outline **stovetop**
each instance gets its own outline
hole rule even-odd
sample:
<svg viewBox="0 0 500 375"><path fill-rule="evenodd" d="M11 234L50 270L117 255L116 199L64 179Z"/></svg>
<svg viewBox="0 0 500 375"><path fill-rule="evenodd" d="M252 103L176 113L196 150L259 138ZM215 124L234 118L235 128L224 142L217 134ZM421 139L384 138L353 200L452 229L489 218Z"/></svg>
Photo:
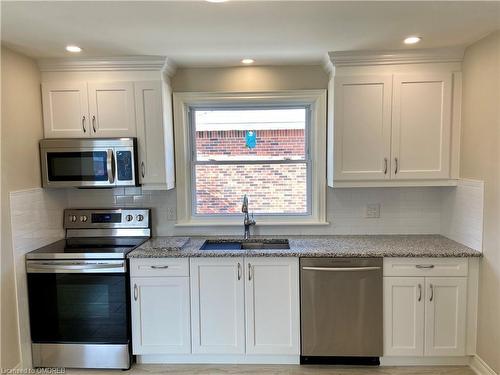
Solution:
<svg viewBox="0 0 500 375"><path fill-rule="evenodd" d="M149 239L149 237L94 237L90 238L72 238L60 240L26 254L26 259L125 259L127 253L131 251Z"/></svg>

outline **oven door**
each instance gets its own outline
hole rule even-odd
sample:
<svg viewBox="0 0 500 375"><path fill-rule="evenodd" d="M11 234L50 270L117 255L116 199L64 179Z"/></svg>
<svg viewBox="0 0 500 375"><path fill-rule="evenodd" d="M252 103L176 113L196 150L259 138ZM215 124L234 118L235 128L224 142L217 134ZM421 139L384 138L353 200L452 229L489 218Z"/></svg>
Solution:
<svg viewBox="0 0 500 375"><path fill-rule="evenodd" d="M30 261L27 267L30 324L32 343L111 344L128 344L130 336L129 288L127 280L127 273L118 271L110 266L106 269L103 262L98 266L87 264L82 261L71 263L67 261L40 261L36 264ZM95 266L99 272L92 272Z"/></svg>
<svg viewBox="0 0 500 375"><path fill-rule="evenodd" d="M41 149L42 182L44 187L112 187L116 185L115 176L116 169L115 158L115 153L113 148L98 147L94 148L65 148Z"/></svg>

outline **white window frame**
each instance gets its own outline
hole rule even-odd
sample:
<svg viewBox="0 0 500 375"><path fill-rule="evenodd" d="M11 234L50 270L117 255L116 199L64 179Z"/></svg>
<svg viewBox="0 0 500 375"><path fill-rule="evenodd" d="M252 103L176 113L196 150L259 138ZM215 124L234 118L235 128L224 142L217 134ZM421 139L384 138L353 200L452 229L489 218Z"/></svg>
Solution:
<svg viewBox="0 0 500 375"><path fill-rule="evenodd" d="M310 213L297 215L272 214L258 216L258 226L277 225L327 225L326 216L326 90L296 90L292 91L238 93L218 93L208 92L198 93L190 92L173 94L175 149L176 164L177 226L241 226L242 219L237 215L194 215L192 205L193 201L192 172L192 135L189 110L191 108L212 106L217 107L268 106L307 105L311 108L310 120L309 139L311 166L309 189L311 193L308 197Z"/></svg>

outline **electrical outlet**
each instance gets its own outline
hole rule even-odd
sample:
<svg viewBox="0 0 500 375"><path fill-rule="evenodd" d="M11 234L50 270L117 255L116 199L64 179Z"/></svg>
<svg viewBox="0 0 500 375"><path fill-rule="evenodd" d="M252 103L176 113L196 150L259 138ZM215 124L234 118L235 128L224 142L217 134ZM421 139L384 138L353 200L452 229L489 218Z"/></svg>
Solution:
<svg viewBox="0 0 500 375"><path fill-rule="evenodd" d="M167 220L172 220L170 221L176 220L176 208L174 207L167 207Z"/></svg>
<svg viewBox="0 0 500 375"><path fill-rule="evenodd" d="M365 217L368 218L380 218L380 204L378 203L376 204L367 204L366 208L366 212Z"/></svg>

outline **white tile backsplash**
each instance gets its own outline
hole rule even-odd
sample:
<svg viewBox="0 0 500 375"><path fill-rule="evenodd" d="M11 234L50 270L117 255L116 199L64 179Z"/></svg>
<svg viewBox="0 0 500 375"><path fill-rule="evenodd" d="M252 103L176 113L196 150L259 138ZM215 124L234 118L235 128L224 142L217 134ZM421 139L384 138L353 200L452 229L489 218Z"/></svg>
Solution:
<svg viewBox="0 0 500 375"><path fill-rule="evenodd" d="M327 220L331 223L327 226L315 227L293 227L293 233L300 234L431 234L440 233L441 217L441 188L426 187L420 188L367 188L345 189L328 189L327 198ZM175 219L176 201L176 191L143 191L139 188L118 188L120 189L98 190L68 189L68 207L78 208L95 207L95 208L125 206L130 207L151 207L153 211L153 234L158 235L166 235L190 233L195 233L196 229L175 228ZM366 204L380 204L380 218L366 218ZM219 234L229 234L238 233L239 228L227 229Z"/></svg>
<svg viewBox="0 0 500 375"><path fill-rule="evenodd" d="M28 304L25 262L25 254L35 249L63 238L64 234L62 226L63 211L68 205L67 190L46 190L39 188L27 190L10 192L10 205L12 241L16 283L21 355L23 367L31 367L31 342L29 330Z"/></svg>
<svg viewBox="0 0 500 375"><path fill-rule="evenodd" d="M484 185L483 181L470 180L462 179L456 188L447 188L443 191L442 202L441 229L441 234L447 237L479 251L482 251L483 223Z"/></svg>

